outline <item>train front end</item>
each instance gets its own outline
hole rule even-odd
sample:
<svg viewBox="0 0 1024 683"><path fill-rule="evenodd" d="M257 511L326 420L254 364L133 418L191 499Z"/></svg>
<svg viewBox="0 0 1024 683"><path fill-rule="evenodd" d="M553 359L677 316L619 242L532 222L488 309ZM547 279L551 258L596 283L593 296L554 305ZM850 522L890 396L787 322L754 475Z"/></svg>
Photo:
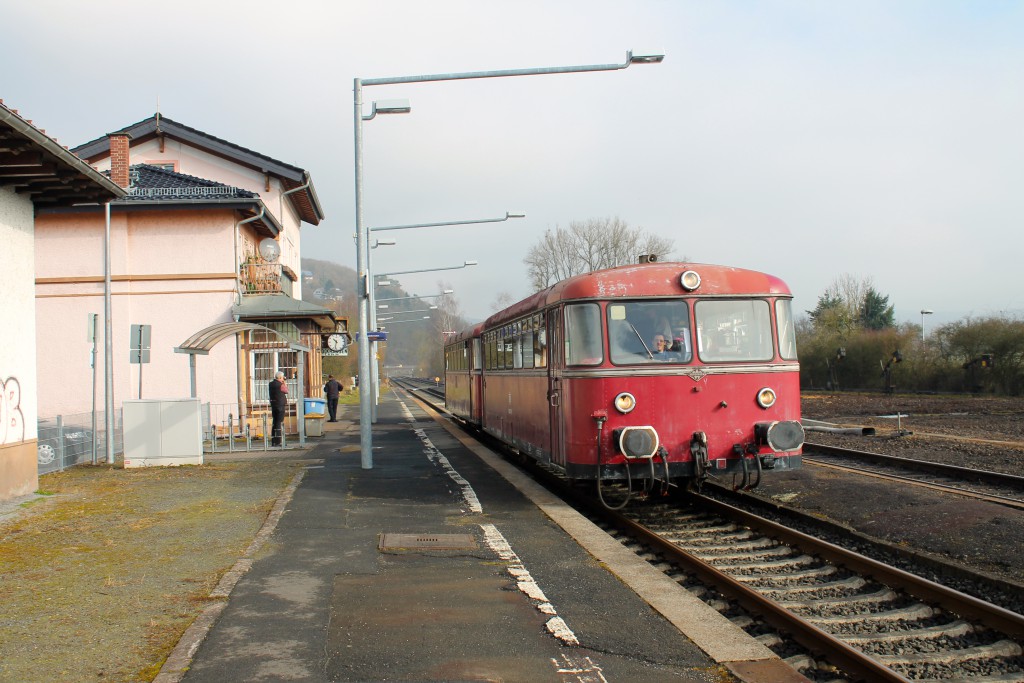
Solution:
<svg viewBox="0 0 1024 683"><path fill-rule="evenodd" d="M710 477L739 488L754 488L766 472L800 467L804 434L800 420L799 372L789 291L779 280L761 273L714 266L693 266L672 272L672 263L634 267L635 273L617 272L618 281L629 283L631 275L638 277L636 286L619 287L618 295L604 301L566 305L566 374L561 387L567 404L575 408L564 415L569 476L604 481L628 482L633 490L667 492L671 486L698 484ZM594 348L598 340L602 347L599 364ZM587 340L600 328L601 339Z"/></svg>

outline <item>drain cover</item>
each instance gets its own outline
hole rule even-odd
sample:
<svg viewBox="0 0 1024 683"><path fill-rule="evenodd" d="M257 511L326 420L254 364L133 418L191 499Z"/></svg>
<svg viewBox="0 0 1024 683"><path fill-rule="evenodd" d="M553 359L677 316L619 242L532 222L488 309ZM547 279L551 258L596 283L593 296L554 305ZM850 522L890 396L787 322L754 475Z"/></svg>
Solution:
<svg viewBox="0 0 1024 683"><path fill-rule="evenodd" d="M473 549L478 546L472 534L415 534L383 533L380 539L379 550L416 549Z"/></svg>

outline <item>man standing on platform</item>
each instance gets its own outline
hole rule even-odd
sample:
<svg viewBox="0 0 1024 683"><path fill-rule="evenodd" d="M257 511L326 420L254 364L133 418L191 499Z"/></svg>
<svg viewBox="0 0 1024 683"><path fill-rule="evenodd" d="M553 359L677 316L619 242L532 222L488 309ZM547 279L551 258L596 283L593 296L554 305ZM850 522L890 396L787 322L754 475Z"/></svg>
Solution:
<svg viewBox="0 0 1024 683"><path fill-rule="evenodd" d="M277 371L274 379L269 384L269 398L272 414L272 446L281 446L282 440L282 431L284 418L287 406L287 386L284 380L284 372Z"/></svg>
<svg viewBox="0 0 1024 683"><path fill-rule="evenodd" d="M341 385L332 375L328 375L328 380L323 389L327 400L327 405L329 416L329 422L337 422L337 410Z"/></svg>

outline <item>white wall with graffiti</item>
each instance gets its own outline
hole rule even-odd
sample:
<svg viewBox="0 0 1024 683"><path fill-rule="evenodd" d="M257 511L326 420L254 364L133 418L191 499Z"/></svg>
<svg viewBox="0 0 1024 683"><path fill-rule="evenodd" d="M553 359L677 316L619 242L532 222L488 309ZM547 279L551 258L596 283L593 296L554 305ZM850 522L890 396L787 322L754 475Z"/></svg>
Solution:
<svg viewBox="0 0 1024 683"><path fill-rule="evenodd" d="M35 445L37 434L37 397L34 248L34 208L30 199L7 188L0 187L0 307L0 436L0 500L31 493L37 488Z"/></svg>

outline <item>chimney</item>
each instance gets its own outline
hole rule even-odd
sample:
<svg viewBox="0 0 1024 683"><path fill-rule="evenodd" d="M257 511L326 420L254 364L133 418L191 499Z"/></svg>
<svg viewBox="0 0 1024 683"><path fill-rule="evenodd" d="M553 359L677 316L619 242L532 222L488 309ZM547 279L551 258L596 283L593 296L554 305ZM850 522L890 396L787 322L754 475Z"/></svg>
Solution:
<svg viewBox="0 0 1024 683"><path fill-rule="evenodd" d="M129 175L129 144L130 136L126 133L112 133L108 135L110 143L110 157L111 161L110 176L112 181L123 188L128 188L130 184Z"/></svg>

